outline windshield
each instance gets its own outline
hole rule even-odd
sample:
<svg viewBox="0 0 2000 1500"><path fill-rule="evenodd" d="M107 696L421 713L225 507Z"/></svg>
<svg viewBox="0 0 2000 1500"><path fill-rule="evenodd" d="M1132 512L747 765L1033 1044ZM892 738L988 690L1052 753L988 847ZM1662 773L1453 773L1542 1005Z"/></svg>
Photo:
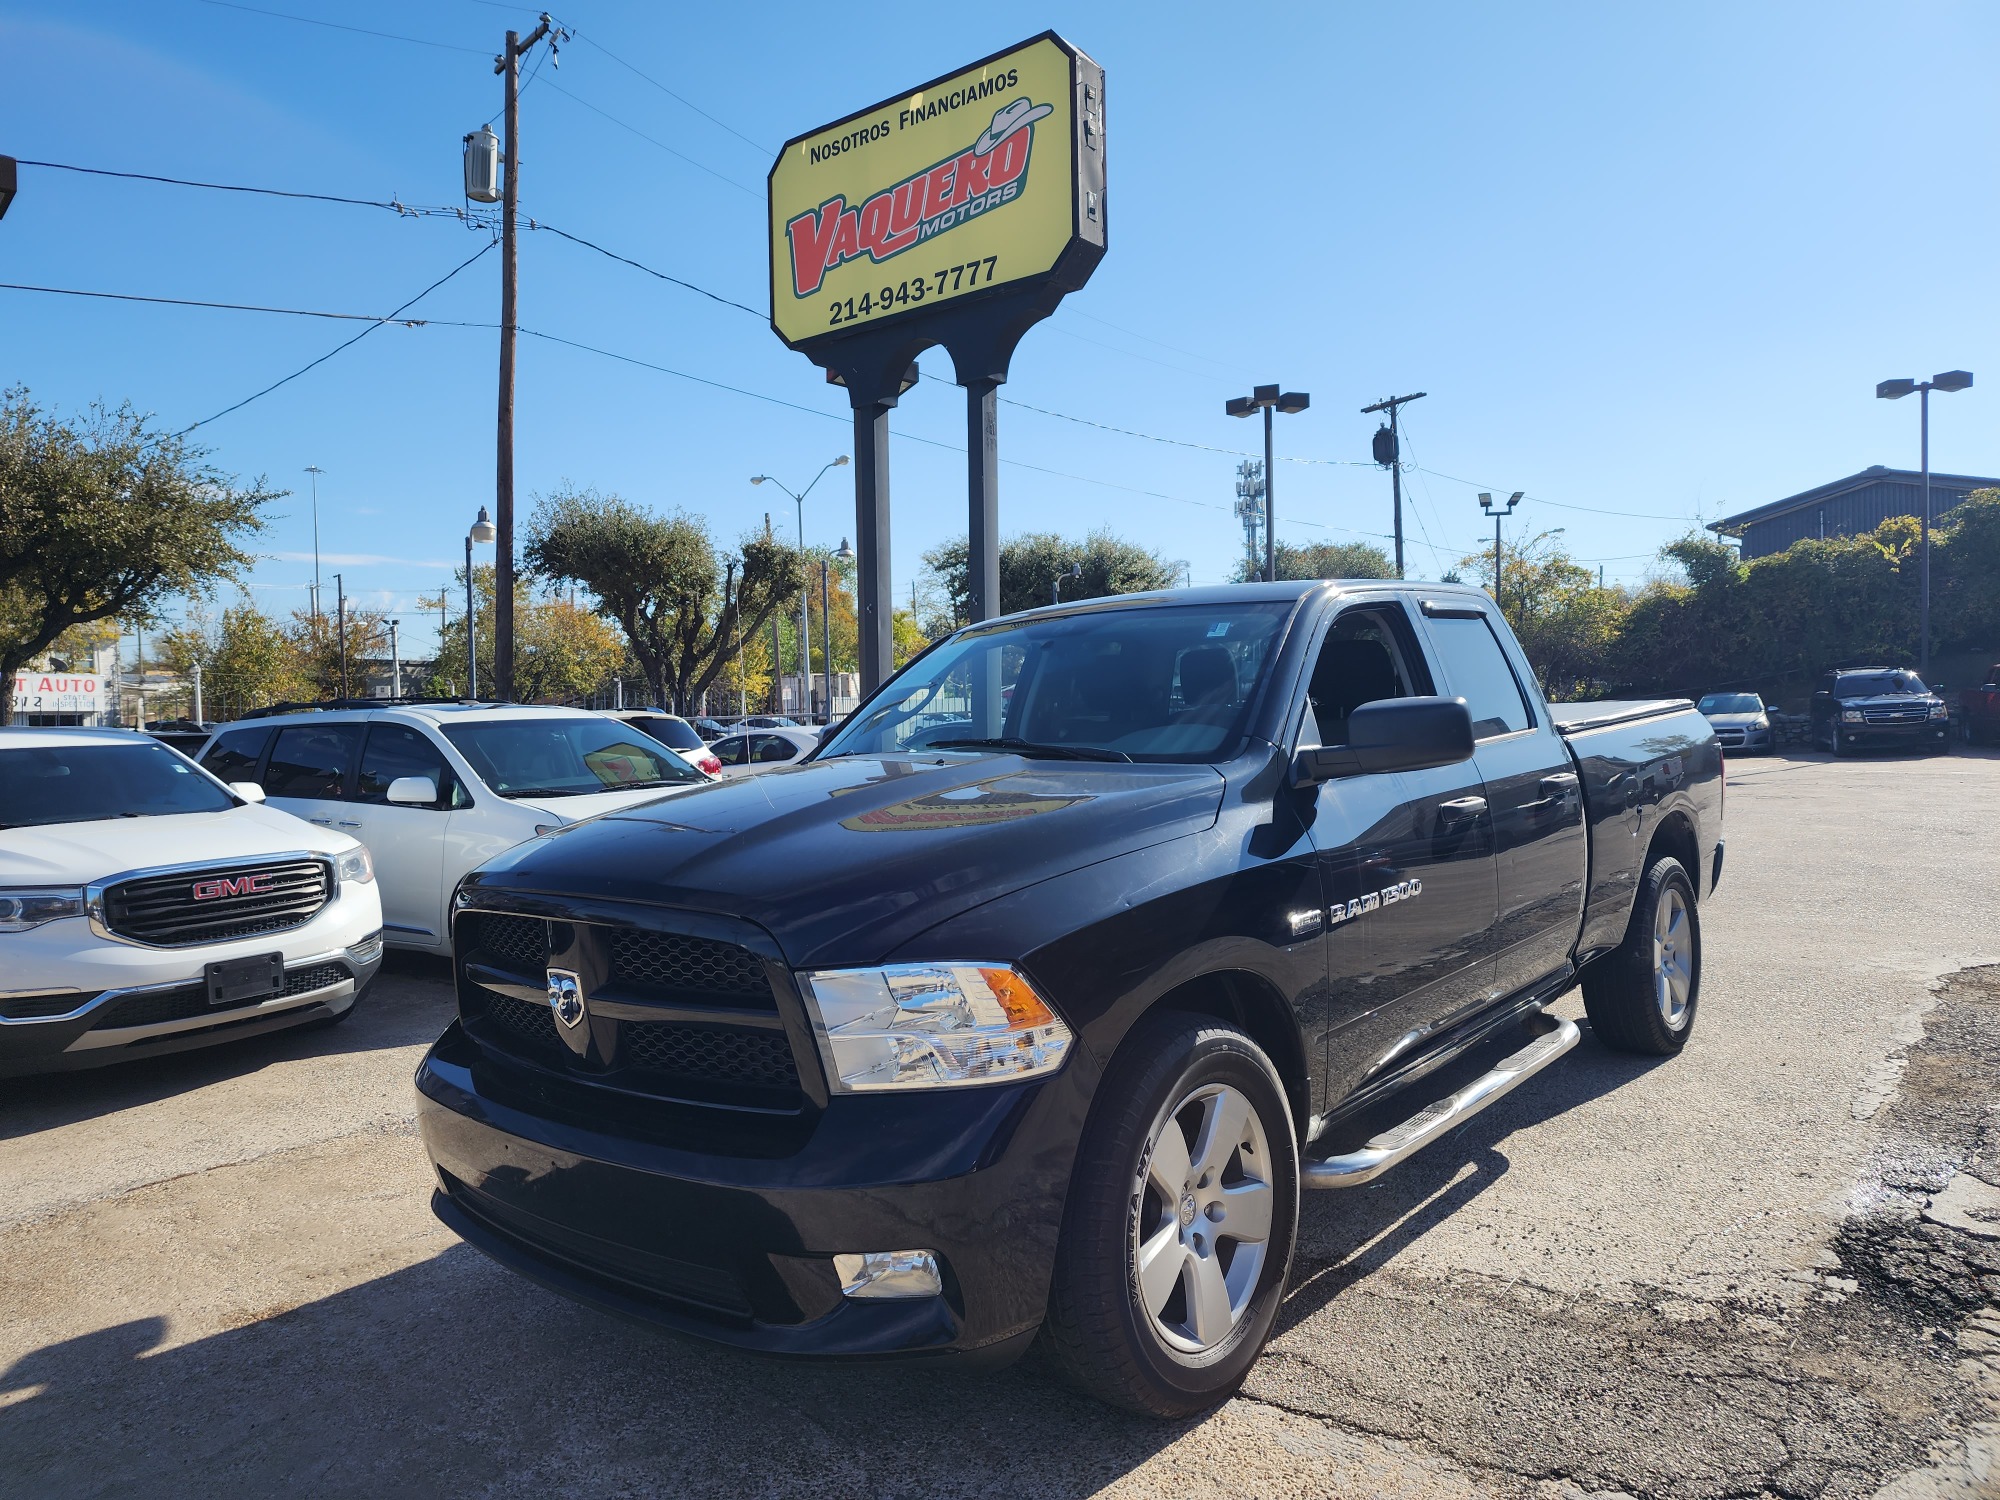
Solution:
<svg viewBox="0 0 2000 1500"><path fill-rule="evenodd" d="M1696 707L1703 715L1760 713L1765 706L1757 695L1745 693L1716 693L1703 696Z"/></svg>
<svg viewBox="0 0 2000 1500"><path fill-rule="evenodd" d="M235 798L176 753L159 744L136 743L0 749L0 825L16 827L220 811L239 805Z"/></svg>
<svg viewBox="0 0 2000 1500"><path fill-rule="evenodd" d="M673 716L658 715L635 718L626 722L671 748L679 750L701 749L705 743L691 725Z"/></svg>
<svg viewBox="0 0 2000 1500"><path fill-rule="evenodd" d="M504 797L554 797L592 794L606 791L699 784L706 779L654 740L616 720L578 717L555 719L530 719L444 726L444 735L464 756L487 787Z"/></svg>
<svg viewBox="0 0 2000 1500"><path fill-rule="evenodd" d="M819 757L953 747L951 741L984 741L959 748L1015 748L1083 759L1185 762L1218 760L1233 752L1240 739L1266 663L1292 605L1288 602L1117 608L970 629L907 667L829 740Z"/></svg>
<svg viewBox="0 0 2000 1500"><path fill-rule="evenodd" d="M1917 674L1909 671L1891 671L1887 672L1843 675L1838 679L1835 691L1840 697L1865 697L1909 694L1926 695L1929 690Z"/></svg>

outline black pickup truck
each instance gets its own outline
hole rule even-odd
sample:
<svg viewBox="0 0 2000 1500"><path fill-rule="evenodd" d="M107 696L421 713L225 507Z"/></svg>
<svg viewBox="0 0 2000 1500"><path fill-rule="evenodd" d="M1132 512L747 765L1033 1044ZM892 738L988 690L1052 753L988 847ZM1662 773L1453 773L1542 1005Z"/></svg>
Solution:
<svg viewBox="0 0 2000 1500"><path fill-rule="evenodd" d="M1366 1183L1564 1053L1581 1033L1545 1007L1578 982L1600 1043L1660 1055L1683 1046L1700 997L1700 907L1721 874L1721 754L1708 724L1684 701L1547 706L1512 635L1483 593L1453 585L1315 581L1096 599L971 626L940 642L881 688L801 766L605 816L527 843L472 873L453 898L458 1016L420 1066L420 1128L440 1179L433 1209L464 1238L513 1269L601 1309L755 1351L836 1358L939 1356L1000 1363L1040 1338L1056 1371L1103 1400L1161 1415L1195 1413L1234 1390L1270 1334L1293 1255L1300 1190ZM1498 1059L1443 1099L1418 1085L1450 1062L1464 1072ZM1356 1141L1393 1093L1401 1122Z"/></svg>

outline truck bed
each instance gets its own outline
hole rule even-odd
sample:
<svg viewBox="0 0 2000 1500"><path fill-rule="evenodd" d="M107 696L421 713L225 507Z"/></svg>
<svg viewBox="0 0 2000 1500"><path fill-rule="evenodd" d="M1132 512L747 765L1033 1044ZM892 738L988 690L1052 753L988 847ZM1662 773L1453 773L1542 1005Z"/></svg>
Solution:
<svg viewBox="0 0 2000 1500"><path fill-rule="evenodd" d="M1552 721L1560 732L1567 736L1665 714L1693 709L1692 701L1682 698L1664 698L1637 700L1610 700L1576 703L1549 703L1549 709Z"/></svg>

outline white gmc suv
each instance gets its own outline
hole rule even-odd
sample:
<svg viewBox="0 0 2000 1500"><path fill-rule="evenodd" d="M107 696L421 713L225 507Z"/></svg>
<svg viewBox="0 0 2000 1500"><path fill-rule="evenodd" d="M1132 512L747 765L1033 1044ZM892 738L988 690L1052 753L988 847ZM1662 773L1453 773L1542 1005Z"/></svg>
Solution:
<svg viewBox="0 0 2000 1500"><path fill-rule="evenodd" d="M257 787L231 788L152 738L117 729L0 729L0 1076L90 1066L213 1043L349 1014L382 964L381 906L368 851L354 839L263 806Z"/></svg>

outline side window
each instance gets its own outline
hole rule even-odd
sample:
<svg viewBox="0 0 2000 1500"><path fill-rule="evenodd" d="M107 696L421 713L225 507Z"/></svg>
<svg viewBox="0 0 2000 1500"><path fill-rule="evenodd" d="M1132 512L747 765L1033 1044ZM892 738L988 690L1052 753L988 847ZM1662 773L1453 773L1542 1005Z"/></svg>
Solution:
<svg viewBox="0 0 2000 1500"><path fill-rule="evenodd" d="M343 795L345 781L358 756L363 726L355 723L293 725L279 730L263 786L269 798L340 799Z"/></svg>
<svg viewBox="0 0 2000 1500"><path fill-rule="evenodd" d="M746 751L749 741L747 737L738 736L719 740L709 748L723 765L742 765L746 763Z"/></svg>
<svg viewBox="0 0 2000 1500"><path fill-rule="evenodd" d="M1346 611L1336 620L1323 643L1308 686L1308 700L1301 744L1339 745L1347 742L1346 720L1355 708L1370 702L1429 693L1428 673L1403 616L1393 608L1369 607Z"/></svg>
<svg viewBox="0 0 2000 1500"><path fill-rule="evenodd" d="M269 726L227 731L219 736L202 760L203 767L224 782L255 780L259 761L272 732Z"/></svg>
<svg viewBox="0 0 2000 1500"><path fill-rule="evenodd" d="M389 785L401 777L428 777L439 790L439 800L429 805L439 808L448 806L448 772L441 750L420 730L394 723L376 723L370 726L356 784L355 801L386 804Z"/></svg>
<svg viewBox="0 0 2000 1500"><path fill-rule="evenodd" d="M800 753L793 743L781 736L775 735L759 735L752 742L751 761L761 764L787 762Z"/></svg>
<svg viewBox="0 0 2000 1500"><path fill-rule="evenodd" d="M1463 697L1469 705L1475 739L1483 739L1530 728L1533 721L1518 682L1486 618L1437 617L1428 622L1450 693Z"/></svg>

